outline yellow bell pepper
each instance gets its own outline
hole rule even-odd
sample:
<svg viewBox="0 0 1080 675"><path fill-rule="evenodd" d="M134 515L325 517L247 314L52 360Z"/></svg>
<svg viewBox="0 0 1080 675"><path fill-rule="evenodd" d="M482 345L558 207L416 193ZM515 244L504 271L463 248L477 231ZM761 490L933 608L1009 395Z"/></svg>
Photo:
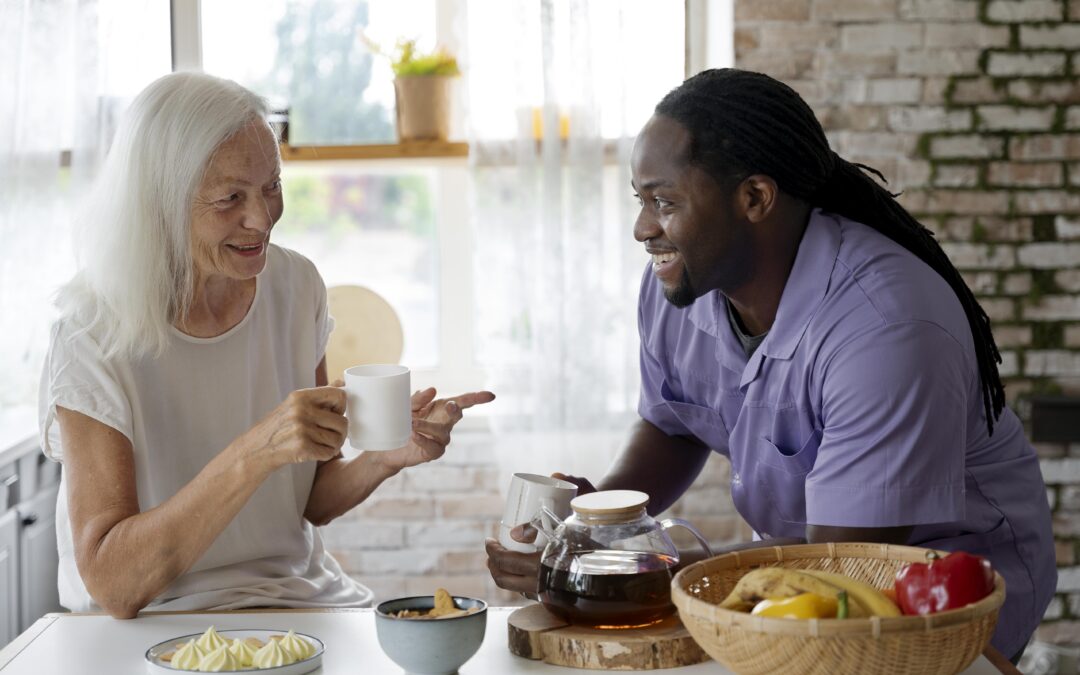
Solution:
<svg viewBox="0 0 1080 675"><path fill-rule="evenodd" d="M768 598L757 603L750 614L769 617L802 619L817 618L837 618L838 599L807 592L786 598Z"/></svg>

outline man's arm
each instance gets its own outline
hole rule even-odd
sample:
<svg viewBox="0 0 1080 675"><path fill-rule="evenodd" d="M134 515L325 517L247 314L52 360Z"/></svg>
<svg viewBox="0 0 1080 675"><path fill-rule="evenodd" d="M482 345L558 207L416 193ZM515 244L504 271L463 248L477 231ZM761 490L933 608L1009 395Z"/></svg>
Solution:
<svg viewBox="0 0 1080 675"><path fill-rule="evenodd" d="M639 490L650 495L648 513L655 515L669 508L689 487L700 473L711 451L706 445L696 438L688 436L670 436L646 420L640 418L633 426L626 446L597 486L598 490L626 489Z"/></svg>

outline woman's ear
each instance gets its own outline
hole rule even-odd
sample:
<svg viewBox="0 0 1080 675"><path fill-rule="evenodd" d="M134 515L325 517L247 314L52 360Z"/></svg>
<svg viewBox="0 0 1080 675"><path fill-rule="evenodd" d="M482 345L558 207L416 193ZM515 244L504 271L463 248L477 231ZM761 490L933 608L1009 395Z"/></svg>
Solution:
<svg viewBox="0 0 1080 675"><path fill-rule="evenodd" d="M737 188L737 200L746 219L753 223L761 222L768 217L777 204L779 189L775 181L769 176L762 174L754 174L744 179Z"/></svg>

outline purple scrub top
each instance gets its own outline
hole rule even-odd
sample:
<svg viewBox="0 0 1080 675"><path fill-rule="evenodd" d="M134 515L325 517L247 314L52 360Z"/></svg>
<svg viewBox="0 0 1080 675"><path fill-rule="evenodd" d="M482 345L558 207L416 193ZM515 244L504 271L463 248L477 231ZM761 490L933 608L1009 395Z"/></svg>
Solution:
<svg viewBox="0 0 1080 675"><path fill-rule="evenodd" d="M1019 651L1037 626L1055 590L1057 573L1050 513L1038 461L1015 414L1006 407L988 436L972 335L961 305L948 283L913 254L872 228L836 215L813 210L773 323L765 340L748 360L728 321L725 296L713 290L682 310L667 302L650 266L643 278L639 301L642 379L639 415L670 435L693 435L731 460L731 495L740 514L762 537L804 537L806 524L854 527L915 526L909 544L947 550L962 550L987 557L1006 580L1007 596L992 644L1008 657Z"/></svg>

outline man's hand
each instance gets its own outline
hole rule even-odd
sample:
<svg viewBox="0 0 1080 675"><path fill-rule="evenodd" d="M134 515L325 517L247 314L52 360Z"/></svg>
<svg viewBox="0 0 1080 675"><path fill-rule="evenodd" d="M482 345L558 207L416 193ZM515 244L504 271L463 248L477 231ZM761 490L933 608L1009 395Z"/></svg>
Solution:
<svg viewBox="0 0 1080 675"><path fill-rule="evenodd" d="M578 496L598 491L597 490L588 479L569 475L557 472L551 474L551 477L566 481L572 483L578 487L577 494Z"/></svg>
<svg viewBox="0 0 1080 675"><path fill-rule="evenodd" d="M500 588L525 593L532 597L537 593L541 551L533 553L522 553L509 550L494 539L485 540L485 546L488 557L487 566L495 582ZM523 543L534 543L538 534L534 527L526 523L515 527L509 532L512 539ZM578 487L577 495L595 492L596 488L587 479L556 472L551 477L570 482Z"/></svg>
<svg viewBox="0 0 1080 675"><path fill-rule="evenodd" d="M533 553L519 553L505 548L494 539L489 538L484 542L488 558L487 566L497 586L507 590L524 593L532 597L537 593L541 551ZM530 526L523 524L512 529L510 534L513 539L525 543L532 543L536 537L536 530Z"/></svg>

